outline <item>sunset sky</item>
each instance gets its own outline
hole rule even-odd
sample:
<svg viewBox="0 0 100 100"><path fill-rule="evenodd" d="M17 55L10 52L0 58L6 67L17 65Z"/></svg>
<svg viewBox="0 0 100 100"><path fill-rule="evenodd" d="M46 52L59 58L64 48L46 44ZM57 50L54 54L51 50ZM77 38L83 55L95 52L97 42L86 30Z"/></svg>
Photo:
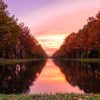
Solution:
<svg viewBox="0 0 100 100"><path fill-rule="evenodd" d="M66 36L72 32L76 32L81 28L82 28L85 23L86 25L87 19L90 16L95 16L100 9L100 0L5 0L5 1L8 5L8 9L10 12L10 13L15 15L19 20L19 22L23 22L27 26L30 28L31 34L32 34L36 37L40 44L42 44L42 45L46 52L50 55L56 50L58 49L63 42L63 40L65 37Z"/></svg>

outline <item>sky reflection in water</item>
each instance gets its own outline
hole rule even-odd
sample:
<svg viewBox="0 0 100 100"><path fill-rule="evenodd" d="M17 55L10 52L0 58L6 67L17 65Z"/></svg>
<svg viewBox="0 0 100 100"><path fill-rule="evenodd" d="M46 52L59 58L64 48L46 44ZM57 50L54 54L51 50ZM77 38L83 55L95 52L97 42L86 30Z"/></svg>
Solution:
<svg viewBox="0 0 100 100"><path fill-rule="evenodd" d="M85 63L72 61L62 60L52 60L50 59L46 61L40 60L29 62L25 62L18 64L19 63L9 64L1 64L0 67L0 93L4 93L8 94L15 93L26 93L31 94L48 93L52 93L52 94L60 92L61 93L91 93L89 92L96 93L100 93L100 63Z"/></svg>

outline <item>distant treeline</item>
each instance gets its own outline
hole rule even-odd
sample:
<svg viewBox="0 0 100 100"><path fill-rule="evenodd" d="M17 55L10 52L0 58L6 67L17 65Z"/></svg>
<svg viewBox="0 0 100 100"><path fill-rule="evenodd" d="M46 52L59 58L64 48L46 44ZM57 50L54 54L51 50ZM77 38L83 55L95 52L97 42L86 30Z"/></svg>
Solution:
<svg viewBox="0 0 100 100"><path fill-rule="evenodd" d="M56 51L53 55L53 57L58 58L58 57L65 58L100 58L100 12L96 15L95 19L94 17L90 17L89 16L87 25L84 26L82 30L81 28L78 33L74 33L74 32L69 35L69 36L65 38L64 42L59 49L59 50Z"/></svg>
<svg viewBox="0 0 100 100"><path fill-rule="evenodd" d="M33 58L43 58L47 56L45 52L42 48L41 46L37 41L30 33L30 31L28 27L27 27L22 23L18 23L18 19L15 18L13 14L12 17L9 13L8 9L7 11L7 5L2 1L4 0L0 0L0 58L5 59L16 59L20 58L18 59Z"/></svg>

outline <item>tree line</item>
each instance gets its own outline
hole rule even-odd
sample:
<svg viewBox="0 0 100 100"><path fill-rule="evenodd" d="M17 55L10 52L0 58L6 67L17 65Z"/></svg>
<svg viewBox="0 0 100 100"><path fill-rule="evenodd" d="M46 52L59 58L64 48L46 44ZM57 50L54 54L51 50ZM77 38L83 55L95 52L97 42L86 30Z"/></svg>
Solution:
<svg viewBox="0 0 100 100"><path fill-rule="evenodd" d="M52 57L59 58L57 57L64 58L100 58L100 11L97 15L96 13L96 17L89 17L87 21L89 22L85 25L84 25L83 29L81 29L77 32L79 33L72 32L74 33L72 33L67 37L65 39L63 43L59 49L54 53Z"/></svg>
<svg viewBox="0 0 100 100"><path fill-rule="evenodd" d="M43 58L47 56L45 52L34 36L33 37L30 33L30 31L28 27L23 24L25 23L18 23L18 19L13 15L11 15L7 9L7 4L5 4L3 0L0 0L0 58L3 59L18 59L35 58Z"/></svg>

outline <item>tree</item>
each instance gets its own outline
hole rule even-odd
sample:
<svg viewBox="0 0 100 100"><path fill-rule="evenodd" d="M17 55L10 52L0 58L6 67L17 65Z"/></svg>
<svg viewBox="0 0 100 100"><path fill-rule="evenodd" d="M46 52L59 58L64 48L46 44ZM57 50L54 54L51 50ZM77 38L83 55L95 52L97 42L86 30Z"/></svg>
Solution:
<svg viewBox="0 0 100 100"><path fill-rule="evenodd" d="M7 10L5 9L7 9L7 5L2 1L4 0L0 0L0 58L11 59L20 59L24 58L22 59L29 58L43 58L47 57L47 56L45 52L42 48L38 42L35 37L30 34L30 31L28 27L23 24L25 23L20 23L19 25L18 20L18 19L15 18L13 14L12 17Z"/></svg>
<svg viewBox="0 0 100 100"><path fill-rule="evenodd" d="M64 41L64 42L60 48L53 54L53 57L57 57L72 58L100 58L100 11L96 16L96 18L92 17L89 17L88 19L88 23L85 25L84 25L83 29L81 29L77 32L79 33L72 33L67 37L66 38Z"/></svg>

